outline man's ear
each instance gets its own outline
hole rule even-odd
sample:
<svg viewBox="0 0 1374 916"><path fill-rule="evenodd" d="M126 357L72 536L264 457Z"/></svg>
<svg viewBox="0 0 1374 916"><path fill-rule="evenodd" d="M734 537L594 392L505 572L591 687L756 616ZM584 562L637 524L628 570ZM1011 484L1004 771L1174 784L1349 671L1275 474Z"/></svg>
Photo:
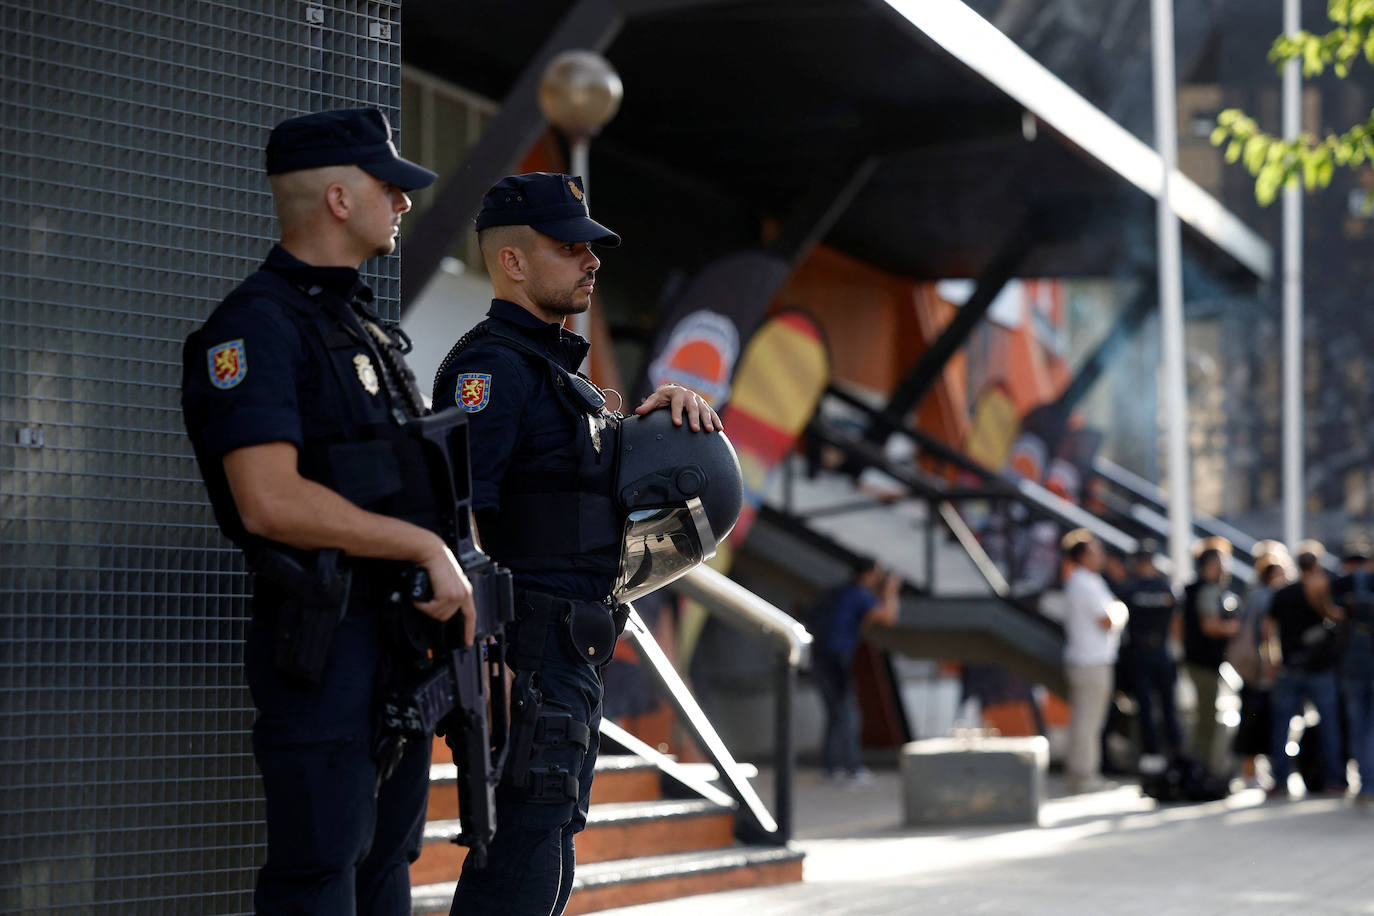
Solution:
<svg viewBox="0 0 1374 916"><path fill-rule="evenodd" d="M496 259L498 265L506 276L513 280L520 281L524 279L525 263L523 253L518 249L511 246L504 246L497 252Z"/></svg>
<svg viewBox="0 0 1374 916"><path fill-rule="evenodd" d="M326 204L334 217L342 221L347 219L351 211L351 199L348 189L344 184L336 182L329 185L325 190Z"/></svg>

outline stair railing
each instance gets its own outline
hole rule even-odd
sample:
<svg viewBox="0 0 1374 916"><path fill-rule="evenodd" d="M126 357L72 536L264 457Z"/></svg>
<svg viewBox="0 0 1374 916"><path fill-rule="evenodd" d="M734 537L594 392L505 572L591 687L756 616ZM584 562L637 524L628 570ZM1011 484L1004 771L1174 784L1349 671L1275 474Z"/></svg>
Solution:
<svg viewBox="0 0 1374 916"><path fill-rule="evenodd" d="M1117 515L1140 527L1144 535L1161 542L1168 542L1169 527L1166 515L1167 495L1160 487L1101 456L1097 456L1093 463L1093 471L1108 488L1099 494L1104 504ZM1226 538L1233 546L1233 562L1230 568L1231 575L1247 585L1255 584L1257 577L1251 565L1260 558L1256 555L1258 541L1247 533L1207 513L1194 509L1192 520L1194 532L1198 537L1217 536ZM1329 570L1336 570L1340 564L1335 554L1327 554L1323 561Z"/></svg>
<svg viewBox="0 0 1374 916"><path fill-rule="evenodd" d="M1104 543L1126 554L1136 548L1136 539L1032 481L1007 477L983 469L962 455L908 427L901 430L916 440L924 455L972 474L979 482L973 486L950 485L946 480L915 464L897 465L888 460L881 447L862 435L841 428L818 415L811 419L806 432L813 440L838 448L848 459L863 466L877 468L906 487L913 498L928 504L925 519L926 581L920 584L928 594L936 593L934 547L939 524L949 524L951 513L940 511L940 506L969 500L982 501L1004 514L1013 509L1023 515L1026 524L1037 519L1054 522L1061 531L1084 527ZM989 584L990 590L1009 603L1038 600L1038 595L1024 594L1002 583L1013 578L1017 563L1014 543L1004 559L1013 573L991 577L985 563L991 561L983 549L971 550L973 541L959 536L963 531L950 529ZM848 511L852 506L842 506L839 511Z"/></svg>
<svg viewBox="0 0 1374 916"><path fill-rule="evenodd" d="M885 434L899 432L909 437L920 449L919 465L893 469L882 450L869 436L845 431L826 421L819 410L808 425L808 436L841 449L848 457L879 469L907 485L915 498L925 500L941 517L995 593L1009 601L1032 596L1018 596L1003 588L1000 576L990 574L988 553L971 549L971 539L953 521L956 502L966 499L980 500L1004 513L1011 507L1027 518L1049 519L1063 528L1085 527L1106 544L1127 553L1144 537L1167 542L1169 526L1163 510L1167 502L1162 488L1099 455L1093 460L1093 474L1107 486L1096 494L1101 515L1085 510L1029 480L1007 476L984 467L966 455L905 422L893 421L853 394L831 384L824 394L855 410L869 428ZM1238 561L1231 566L1231 576L1250 586L1257 578L1250 565L1255 559L1256 539L1210 514L1193 509L1194 533L1199 536L1223 536L1232 543ZM951 469L978 481L975 487L951 486L928 470L932 467L948 476ZM930 570L934 513L927 511L927 591L934 591ZM1336 557L1328 553L1324 563L1333 571L1338 565ZM1168 570L1168 557L1156 558L1162 569ZM1007 556L1006 561L1015 569L1015 556ZM854 507L840 506L838 512Z"/></svg>
<svg viewBox="0 0 1374 916"><path fill-rule="evenodd" d="M798 670L810 664L811 635L795 619L709 567L699 567L675 583L673 589L698 601L709 610L729 619L737 627L758 634L777 649L775 737L774 741L775 783L775 813L770 813L682 679L636 612L632 611L625 632L662 688L682 723L719 773L724 788L737 804L735 835L744 842L784 845L791 839L793 828L793 786L795 771L795 743L791 725Z"/></svg>
<svg viewBox="0 0 1374 916"><path fill-rule="evenodd" d="M861 435L852 436L844 434L825 421L818 410L807 431L855 454L867 463L884 471L926 498L979 499L1022 503L1034 516L1053 520L1065 528L1083 527L1091 531L1102 542L1122 551L1134 549L1136 539L1069 501L1026 479L1004 475L981 465L965 454L907 423L884 419L879 412L851 393L831 384L824 394L859 411L866 421L886 433L898 432L910 438L919 448L920 460L966 473L979 481L978 487L953 487L940 480L930 478L915 468L901 468L902 473L895 472L881 448Z"/></svg>

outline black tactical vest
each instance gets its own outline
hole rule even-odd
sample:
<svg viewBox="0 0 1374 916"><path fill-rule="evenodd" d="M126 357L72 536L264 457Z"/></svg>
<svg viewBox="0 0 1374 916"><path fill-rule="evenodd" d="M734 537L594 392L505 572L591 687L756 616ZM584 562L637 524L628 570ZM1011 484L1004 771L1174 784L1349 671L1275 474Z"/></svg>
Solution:
<svg viewBox="0 0 1374 916"><path fill-rule="evenodd" d="M588 572L613 577L618 573L624 521L613 502L618 433L616 417L604 408L591 408L578 396L577 385L591 382L564 369L552 356L504 329L500 323L489 319L476 326L453 347L440 369L441 375L462 351L477 341L497 340L519 355L533 371L543 373L561 408L576 430L572 442L566 446L578 459L560 467L512 468L501 483L500 512L479 513L478 520L484 547L493 558L515 570Z"/></svg>
<svg viewBox="0 0 1374 916"><path fill-rule="evenodd" d="M300 396L303 441L297 462L300 475L335 491L367 511L399 518L438 532L440 521L428 465L417 441L404 429L403 422L418 412L397 396L398 378L389 384L380 348L389 345L370 334L349 303L336 294L319 287L298 288L277 272L263 268L249 277L228 298L265 297L290 310L317 377L303 380ZM233 538L230 528L222 523L221 528ZM220 505L215 506L217 517L223 518Z"/></svg>

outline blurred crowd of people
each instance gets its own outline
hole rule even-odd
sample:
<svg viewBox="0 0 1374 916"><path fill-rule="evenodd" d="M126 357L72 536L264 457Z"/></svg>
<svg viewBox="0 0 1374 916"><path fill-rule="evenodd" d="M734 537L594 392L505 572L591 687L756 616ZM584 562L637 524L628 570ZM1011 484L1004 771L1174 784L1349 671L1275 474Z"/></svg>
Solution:
<svg viewBox="0 0 1374 916"><path fill-rule="evenodd" d="M1356 807L1374 812L1374 565L1365 546L1346 548L1335 570L1320 542L1304 540L1291 552L1277 540L1253 545L1249 570L1240 569L1231 542L1216 536L1195 544L1192 583L1178 590L1156 565L1157 544L1145 542L1128 558L1107 552L1089 531L1079 529L1064 536L1065 662L1072 716L1065 767L1071 791L1091 791L1107 776L1136 770L1147 793L1168 801L1218 798L1239 787L1262 788L1272 797L1288 797L1295 771L1305 794L1352 796ZM1133 753L1111 753L1124 734ZM1348 779L1348 762L1354 760L1356 779ZM1181 708L1180 693L1195 700Z"/></svg>

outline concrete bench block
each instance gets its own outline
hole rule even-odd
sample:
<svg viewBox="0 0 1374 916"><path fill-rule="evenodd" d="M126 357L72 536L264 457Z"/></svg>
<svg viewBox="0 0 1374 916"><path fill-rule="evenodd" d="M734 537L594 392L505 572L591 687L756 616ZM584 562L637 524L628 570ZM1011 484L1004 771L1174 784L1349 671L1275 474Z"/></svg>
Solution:
<svg viewBox="0 0 1374 916"><path fill-rule="evenodd" d="M906 825L965 823L1038 823L1039 808L1046 794L1046 778L1049 756L1048 740L1042 736L1028 737L985 737L928 739L906 743L901 750L900 770Z"/></svg>

